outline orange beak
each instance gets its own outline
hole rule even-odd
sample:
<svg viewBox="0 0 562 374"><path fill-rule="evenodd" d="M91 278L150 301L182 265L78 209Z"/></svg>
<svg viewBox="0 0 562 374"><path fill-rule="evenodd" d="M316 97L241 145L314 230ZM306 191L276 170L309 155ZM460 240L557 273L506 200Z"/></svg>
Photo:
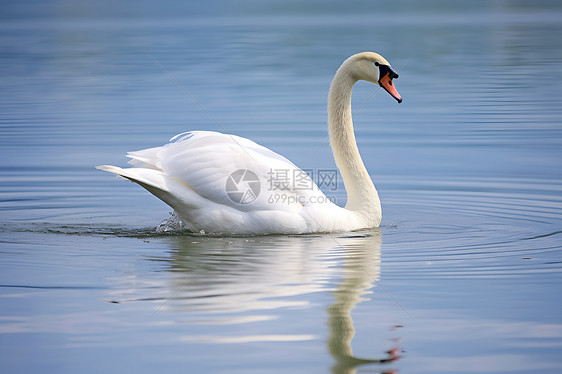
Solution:
<svg viewBox="0 0 562 374"><path fill-rule="evenodd" d="M402 102L402 98L398 92L397 91L393 84L391 76L391 72L387 72L379 81L380 86L383 88L393 97L400 103Z"/></svg>

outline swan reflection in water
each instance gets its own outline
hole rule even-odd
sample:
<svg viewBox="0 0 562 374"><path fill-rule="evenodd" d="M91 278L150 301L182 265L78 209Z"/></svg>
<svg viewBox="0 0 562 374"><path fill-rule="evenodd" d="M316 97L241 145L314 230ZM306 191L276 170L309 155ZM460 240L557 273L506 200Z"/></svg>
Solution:
<svg viewBox="0 0 562 374"><path fill-rule="evenodd" d="M380 255L381 241L380 230L370 230L368 235L338 238L339 243L345 250L345 254L343 266L343 279L333 293L335 299L333 304L328 307L330 335L328 342L329 351L336 360L336 364L332 371L339 374L351 374L356 372L357 365L392 362L398 359L398 348L393 348L387 352L388 356L381 358L357 358L353 353L351 344L355 331L351 314L352 309L361 301L361 297L369 292L374 282L378 282L380 278L380 269L381 259ZM394 371L384 371L389 374Z"/></svg>
<svg viewBox="0 0 562 374"><path fill-rule="evenodd" d="M289 342L322 339L316 335L303 331L302 325L283 324L283 332L273 331L279 324L267 325L267 321L284 318L282 309L290 308L298 314L316 307L317 303L311 295L320 292L331 292L334 299L332 304L327 308L329 329L327 342L328 350L336 362L332 369L334 373L355 373L358 365L389 362L398 359L395 349L377 358L356 358L352 350L352 339L355 333L351 312L380 278L380 262L381 234L378 228L358 233L293 236L221 237L172 236L165 238L171 248L169 262L169 282L161 287L150 286L151 292L160 292L159 297L152 297L156 313L170 312L184 323L204 325L221 325L220 336L213 335L197 336L189 335L181 337L183 341L199 343ZM248 323L265 323L264 328L259 327L260 335L244 335L239 325ZM303 318L311 318L309 313Z"/></svg>

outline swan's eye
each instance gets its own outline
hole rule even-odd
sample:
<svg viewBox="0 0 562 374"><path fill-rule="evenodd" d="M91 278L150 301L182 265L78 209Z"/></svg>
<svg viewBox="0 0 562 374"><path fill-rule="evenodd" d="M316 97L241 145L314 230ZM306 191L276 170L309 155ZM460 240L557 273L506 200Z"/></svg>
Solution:
<svg viewBox="0 0 562 374"><path fill-rule="evenodd" d="M387 75L387 73L390 79L398 78L398 74L391 69L390 66L386 65L380 65L379 68L380 76L381 78Z"/></svg>

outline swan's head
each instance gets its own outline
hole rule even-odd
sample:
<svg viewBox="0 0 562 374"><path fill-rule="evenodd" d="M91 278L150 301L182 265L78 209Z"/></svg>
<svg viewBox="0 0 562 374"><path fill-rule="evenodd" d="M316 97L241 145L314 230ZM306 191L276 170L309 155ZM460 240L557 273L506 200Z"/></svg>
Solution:
<svg viewBox="0 0 562 374"><path fill-rule="evenodd" d="M402 102L402 98L395 88L392 79L398 78L398 74L394 71L388 61L379 54L371 52L364 52L351 56L343 65L343 67L347 65L354 79L368 81L376 84L381 87L400 103Z"/></svg>

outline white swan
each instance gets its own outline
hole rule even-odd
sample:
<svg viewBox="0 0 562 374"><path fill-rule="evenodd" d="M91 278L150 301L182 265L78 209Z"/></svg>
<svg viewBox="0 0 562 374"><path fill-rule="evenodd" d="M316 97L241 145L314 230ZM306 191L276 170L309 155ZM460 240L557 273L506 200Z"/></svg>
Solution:
<svg viewBox="0 0 562 374"><path fill-rule="evenodd" d="M333 204L304 172L284 157L250 140L233 135L204 131L193 131L177 135L165 146L127 153L133 168L121 168L107 165L97 166L98 169L116 174L139 184L174 209L188 229L195 232L203 230L208 233L243 234L303 233L348 231L379 226L382 217L379 197L360 156L353 129L351 106L351 95L354 84L359 80L365 80L379 85L389 93L400 103L402 99L394 87L391 79L399 77L383 57L373 52L364 52L349 57L338 70L331 84L328 100L329 136L336 164L340 171L347 193L347 202L345 209Z"/></svg>

